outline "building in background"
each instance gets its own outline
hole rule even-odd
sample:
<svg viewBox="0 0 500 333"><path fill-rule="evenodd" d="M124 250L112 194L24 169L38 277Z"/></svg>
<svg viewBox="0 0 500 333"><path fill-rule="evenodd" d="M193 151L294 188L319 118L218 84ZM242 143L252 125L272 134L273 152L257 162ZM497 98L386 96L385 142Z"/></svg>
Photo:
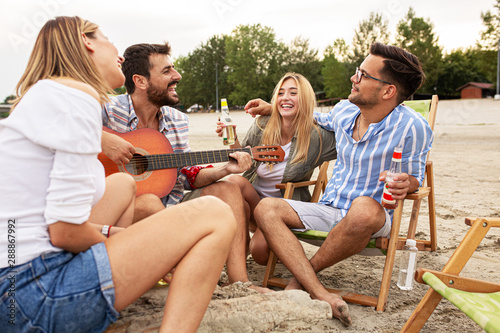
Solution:
<svg viewBox="0 0 500 333"><path fill-rule="evenodd" d="M457 91L461 91L461 99L476 99L492 97L494 96L493 85L494 84L488 83L469 82L464 85L456 89Z"/></svg>

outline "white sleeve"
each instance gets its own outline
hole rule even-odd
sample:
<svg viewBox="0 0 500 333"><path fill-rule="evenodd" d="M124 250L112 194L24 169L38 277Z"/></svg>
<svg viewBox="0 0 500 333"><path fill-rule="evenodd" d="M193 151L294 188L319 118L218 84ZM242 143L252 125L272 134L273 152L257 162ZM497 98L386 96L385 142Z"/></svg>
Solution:
<svg viewBox="0 0 500 333"><path fill-rule="evenodd" d="M96 192L96 185L99 180L98 163L94 154L88 154L70 153L59 151L55 151L53 168L50 173L50 182L47 190L46 205L44 216L47 224L51 224L60 221L71 223L80 224L88 220Z"/></svg>

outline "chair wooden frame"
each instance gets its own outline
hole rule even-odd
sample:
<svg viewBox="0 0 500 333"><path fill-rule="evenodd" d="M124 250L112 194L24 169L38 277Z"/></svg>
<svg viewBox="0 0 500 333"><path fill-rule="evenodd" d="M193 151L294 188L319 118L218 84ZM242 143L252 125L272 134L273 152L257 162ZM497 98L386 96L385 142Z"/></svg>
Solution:
<svg viewBox="0 0 500 333"><path fill-rule="evenodd" d="M500 284L462 277L458 276L462 270L488 232L492 227L496 227L500 228L500 218L466 218L465 223L471 227L441 272L419 268L415 275L415 279L421 283L425 283L422 277L425 272L431 272L448 286L457 289L465 291L483 293L490 293L500 291ZM429 288L419 304L403 327L401 332L419 332L426 322L443 297L433 289Z"/></svg>
<svg viewBox="0 0 500 333"><path fill-rule="evenodd" d="M434 193L433 163L427 158L425 176L426 186L420 187L417 192L407 195L405 199L398 201L398 206L394 212L390 238L379 238L374 241L376 247L387 252L381 283L380 291L378 297L343 291L335 289L326 288L329 292L339 294L346 301L351 303L374 307L378 311L384 311L386 307L390 285L396 254L396 250L402 250L407 238L415 239L416 230L419 212L422 199L428 197L430 235L430 240L417 240L417 248L421 251L435 251L437 247L437 234L435 208ZM263 282L263 287L272 286L282 288L286 287L288 281L274 276L275 267L278 259L275 254L271 250ZM407 235L407 237L399 237L404 201L412 199L413 203ZM326 173L328 169L321 166L317 179L319 182L314 188L313 196L310 202L317 202L328 181ZM275 187L285 189L285 193L284 198L291 198L295 188L303 186L308 186L316 184L316 181L308 181L306 182L279 184ZM434 130L438 101L438 96L433 94L428 115L428 122L432 130ZM297 235L299 239L301 235Z"/></svg>

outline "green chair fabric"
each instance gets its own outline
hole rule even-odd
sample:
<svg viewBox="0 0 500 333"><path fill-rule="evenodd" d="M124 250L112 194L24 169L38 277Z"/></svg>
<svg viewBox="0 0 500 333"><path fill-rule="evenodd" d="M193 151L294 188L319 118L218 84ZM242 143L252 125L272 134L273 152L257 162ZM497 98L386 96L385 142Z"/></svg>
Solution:
<svg viewBox="0 0 500 333"><path fill-rule="evenodd" d="M328 232L315 230L309 230L301 232L300 231L292 230L292 231L300 240L313 245L317 246L321 246L324 241L328 235ZM376 248L376 239L371 239L366 247L359 254L367 256L375 256L386 255L387 250L381 249Z"/></svg>
<svg viewBox="0 0 500 333"><path fill-rule="evenodd" d="M426 119L428 119L430 111L431 99L426 99L428 100L413 100L405 101L402 105L408 106L414 110L419 113Z"/></svg>
<svg viewBox="0 0 500 333"><path fill-rule="evenodd" d="M427 284L442 296L447 299L473 320L487 332L492 333L500 333L500 292L490 293L475 293L458 290L449 287L433 274L427 271L422 277L426 284Z"/></svg>

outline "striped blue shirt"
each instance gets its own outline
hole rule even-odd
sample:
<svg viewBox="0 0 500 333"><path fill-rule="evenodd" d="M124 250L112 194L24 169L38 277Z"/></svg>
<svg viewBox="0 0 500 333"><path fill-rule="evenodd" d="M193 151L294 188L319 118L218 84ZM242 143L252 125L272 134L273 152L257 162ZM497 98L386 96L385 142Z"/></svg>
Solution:
<svg viewBox="0 0 500 333"><path fill-rule="evenodd" d="M346 100L339 102L330 113L315 113L316 121L324 128L335 132L337 149L337 158L332 177L328 183L320 203L340 209L344 218L353 200L360 196L369 196L381 203L384 183L378 180L380 174L385 170L389 169L394 149L399 143L403 143L402 172L413 176L422 184L424 178L426 158L433 140L433 133L428 123L424 118L409 107L399 105L380 122L370 124L367 131L360 141L355 141L352 136L356 119L360 113L360 108Z"/></svg>
<svg viewBox="0 0 500 333"><path fill-rule="evenodd" d="M119 133L123 133L136 130L139 120L135 112L131 97L128 94L110 97L111 102L105 104L102 110L103 125ZM188 136L188 117L183 113L175 109L168 106L164 106L160 108L159 119L159 131L164 134L170 143L174 153L185 152L190 152ZM185 189L192 190L192 189L185 175L180 171L185 168L179 168L176 184L168 196L161 199L165 205L171 205L179 203L183 199Z"/></svg>

